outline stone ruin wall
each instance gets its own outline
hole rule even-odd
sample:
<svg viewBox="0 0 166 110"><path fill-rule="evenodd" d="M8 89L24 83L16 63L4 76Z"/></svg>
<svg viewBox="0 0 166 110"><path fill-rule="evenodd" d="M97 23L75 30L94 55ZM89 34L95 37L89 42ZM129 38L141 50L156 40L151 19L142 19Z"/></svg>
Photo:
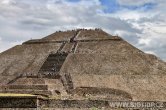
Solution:
<svg viewBox="0 0 166 110"><path fill-rule="evenodd" d="M165 84L166 78L166 76L164 75L125 75L91 75L85 74L83 75L71 74L72 79L74 87L74 88L83 87L93 87L110 88L120 90L124 90L122 91L126 92L131 95L133 101L141 101L145 100L152 101L156 100L165 101L166 97L166 93L164 92L166 87L166 82Z"/></svg>

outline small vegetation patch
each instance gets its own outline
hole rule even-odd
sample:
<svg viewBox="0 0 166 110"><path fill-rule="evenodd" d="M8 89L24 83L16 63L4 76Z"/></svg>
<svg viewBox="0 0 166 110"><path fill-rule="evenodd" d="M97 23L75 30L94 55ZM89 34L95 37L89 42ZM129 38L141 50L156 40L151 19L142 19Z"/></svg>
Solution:
<svg viewBox="0 0 166 110"><path fill-rule="evenodd" d="M20 94L8 93L0 93L0 97L32 97L37 95L25 94Z"/></svg>

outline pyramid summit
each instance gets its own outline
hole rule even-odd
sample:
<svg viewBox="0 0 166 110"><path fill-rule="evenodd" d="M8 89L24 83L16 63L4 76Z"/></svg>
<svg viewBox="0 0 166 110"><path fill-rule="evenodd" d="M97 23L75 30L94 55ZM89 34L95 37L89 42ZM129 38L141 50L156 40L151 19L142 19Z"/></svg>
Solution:
<svg viewBox="0 0 166 110"><path fill-rule="evenodd" d="M5 96L6 102L14 103L6 99L17 101L18 101L27 107L34 106L36 105L26 105L25 102L30 102L34 99L39 100L37 105L46 108L74 108L109 107L109 101L165 101L166 97L165 83L166 79L166 63L162 61L155 56L150 54L147 54L133 46L120 37L111 35L100 29L76 29L78 30L64 31L59 31L40 39L35 39L24 42L22 45L18 45L0 54L0 91L0 106L7 106L1 102L1 101ZM14 100L14 97L23 97L24 101L20 100ZM2 96L7 93L15 95L8 97L8 95ZM10 103L9 108L13 105ZM19 108L21 105L15 106ZM19 94L25 94L23 96Z"/></svg>

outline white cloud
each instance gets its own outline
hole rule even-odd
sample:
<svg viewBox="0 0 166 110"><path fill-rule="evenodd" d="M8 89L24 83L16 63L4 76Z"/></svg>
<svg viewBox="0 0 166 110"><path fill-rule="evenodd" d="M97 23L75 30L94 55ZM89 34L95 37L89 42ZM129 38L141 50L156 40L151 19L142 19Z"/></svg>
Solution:
<svg viewBox="0 0 166 110"><path fill-rule="evenodd" d="M58 30L63 30L75 28L81 28L83 27L88 28L92 28L97 27L102 28L111 34L117 34L123 37L123 38L139 48L147 52L155 53L162 58L166 59L165 51L166 45L166 36L165 38L166 30L166 15L164 11L166 3L162 0L158 0L158 2L151 0L118 0L118 4L125 6L142 6L147 3L153 3L158 4L153 8L146 11L139 8L134 10L123 8L119 10L114 13L105 13L103 10L103 6L99 0L82 0L78 2L71 2L64 0L2 0L0 3L0 28L1 32L0 35L1 39L0 44L0 51L5 50L15 44L19 44L23 41L28 40L32 38L41 38Z"/></svg>
<svg viewBox="0 0 166 110"><path fill-rule="evenodd" d="M2 0L1 3L4 4L9 4L10 2L10 0Z"/></svg>
<svg viewBox="0 0 166 110"><path fill-rule="evenodd" d="M136 39L136 41L137 43L133 43L136 42L132 39L131 35L129 38L125 37L128 41L136 46L142 50L143 50L146 52L154 53L159 57L165 60L166 60L166 54L165 56L166 50L166 27L166 13L163 11L166 10L165 4L166 6L166 1L162 0L155 0L157 1L149 0L138 0L140 1L134 0L119 0L117 1L121 4L119 5L132 6L142 6L147 3L152 3L156 4L154 7L148 10L137 9L133 10L129 9L124 9L120 10L110 16L118 18L125 20L127 22L132 24L134 28L142 30L141 31L141 33L137 34L136 32L135 35L138 39ZM132 40L130 40L131 38Z"/></svg>
<svg viewBox="0 0 166 110"><path fill-rule="evenodd" d="M131 6L139 6L143 5L147 3L154 3L156 1L154 0L117 0L120 5Z"/></svg>
<svg viewBox="0 0 166 110"><path fill-rule="evenodd" d="M10 42L6 41L2 41L0 37L0 50L1 52L10 48L14 46L22 43L22 41Z"/></svg>

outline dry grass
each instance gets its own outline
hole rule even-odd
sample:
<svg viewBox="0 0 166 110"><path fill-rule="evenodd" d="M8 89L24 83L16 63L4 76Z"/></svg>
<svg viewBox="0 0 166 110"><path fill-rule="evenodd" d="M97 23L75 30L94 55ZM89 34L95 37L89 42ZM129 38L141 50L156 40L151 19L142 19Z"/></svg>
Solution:
<svg viewBox="0 0 166 110"><path fill-rule="evenodd" d="M35 96L37 95L25 94L20 94L8 93L0 93L0 97L30 97Z"/></svg>

